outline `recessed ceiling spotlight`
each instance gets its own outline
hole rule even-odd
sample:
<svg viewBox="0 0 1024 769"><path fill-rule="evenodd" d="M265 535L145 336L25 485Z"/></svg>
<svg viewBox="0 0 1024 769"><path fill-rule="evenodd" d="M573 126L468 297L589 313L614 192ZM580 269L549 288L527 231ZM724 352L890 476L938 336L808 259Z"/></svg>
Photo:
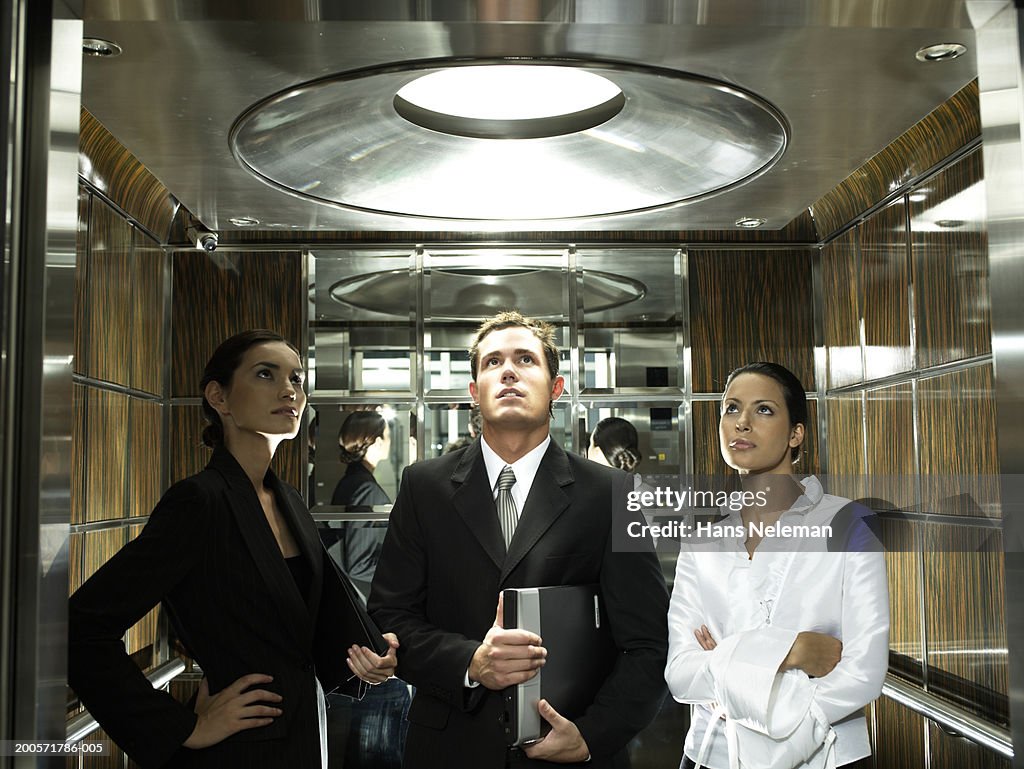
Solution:
<svg viewBox="0 0 1024 769"><path fill-rule="evenodd" d="M238 217L232 217L228 220L234 225L240 227L252 227L260 224L259 220L253 217L245 216Z"/></svg>
<svg viewBox="0 0 1024 769"><path fill-rule="evenodd" d="M458 136L489 139L531 139L564 135L587 130L606 122L620 112L626 103L621 89L609 79L595 73L568 66L544 65L506 65L492 64L454 67L420 76L399 89L393 101L396 112L406 120L427 129Z"/></svg>
<svg viewBox="0 0 1024 769"><path fill-rule="evenodd" d="M766 223L766 219L754 217L741 217L734 222L736 226L744 228L756 228Z"/></svg>
<svg viewBox="0 0 1024 769"><path fill-rule="evenodd" d="M122 54L122 48L115 42L98 38L83 38L82 43L82 47L83 55L98 57L110 58L118 56Z"/></svg>
<svg viewBox="0 0 1024 769"><path fill-rule="evenodd" d="M917 60L924 62L934 62L950 60L962 56L967 50L966 46L955 43L943 43L923 47L916 52L915 56Z"/></svg>

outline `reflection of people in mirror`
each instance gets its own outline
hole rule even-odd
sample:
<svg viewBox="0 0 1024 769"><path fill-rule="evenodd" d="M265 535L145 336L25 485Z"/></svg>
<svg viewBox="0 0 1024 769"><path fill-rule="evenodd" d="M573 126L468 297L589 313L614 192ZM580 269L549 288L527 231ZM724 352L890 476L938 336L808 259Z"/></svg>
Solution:
<svg viewBox="0 0 1024 769"><path fill-rule="evenodd" d="M390 450L390 428L384 417L378 411L353 411L345 419L339 431L338 440L340 461L346 465L346 470L333 491L331 505L343 505L350 510L368 510L376 505L391 505L391 500L372 474L379 463L388 457ZM330 546L329 551L365 598L368 593L386 529L385 522L347 522L340 525L340 541Z"/></svg>
<svg viewBox="0 0 1024 769"><path fill-rule="evenodd" d="M323 688L318 680L351 640L330 632L328 617L350 605L336 571L325 563L316 528L298 492L278 479L269 466L279 444L298 435L306 402L303 365L295 347L270 331L249 331L230 338L216 349L201 380L206 427L202 441L214 450L206 470L174 484L163 496L139 536L121 549L72 596L69 603L68 681L88 710L126 753L142 766L236 767L327 766ZM196 698L186 706L151 685L121 643L125 632L162 601L177 633L204 673ZM394 672L397 640L391 635L392 648L383 659L365 647L349 649L349 669L368 683L380 684ZM347 673L336 664L337 680L322 682L332 689ZM344 684L355 695L358 680Z"/></svg>
<svg viewBox="0 0 1024 769"><path fill-rule="evenodd" d="M820 482L812 476L799 483L793 474L807 430L807 400L801 383L790 371L774 363L753 363L736 370L729 377L722 400L719 432L721 456L739 473L743 489L764 502L726 511L722 529L735 533L700 540L682 538L669 614L669 656L665 675L675 700L693 704L691 726L685 738L683 767L703 766L724 769L738 764L749 768L784 769L846 765L865 759L870 767L870 746L863 708L880 694L887 667L889 615L885 560L881 552L833 552L756 533L771 524L826 526L850 501L824 493Z"/></svg>
<svg viewBox="0 0 1024 769"><path fill-rule="evenodd" d="M639 439L636 428L628 421L619 417L609 417L598 422L591 434L590 444L587 453L588 459L630 472L634 471L640 460Z"/></svg>
<svg viewBox="0 0 1024 769"><path fill-rule="evenodd" d="M394 677L382 686L373 688L360 702L341 696L331 696L328 717L331 740L331 766L362 767L369 769L397 769L401 763L401 753L405 738L405 717L410 700L408 685ZM345 506L347 511L371 510L374 505L389 505L392 501L374 477L374 470L390 454L390 426L378 411L354 411L347 416L339 431L338 440L340 460L348 466L334 490L330 504ZM327 550L357 587L364 602L374 575L387 526L385 522L347 521L332 525L330 533L335 539Z"/></svg>
<svg viewBox="0 0 1024 769"><path fill-rule="evenodd" d="M552 403L563 393L553 326L509 311L485 322L478 330L470 353L471 393L482 414L482 436L467 447L406 468L368 603L374 620L402 634L400 673L418 688L410 713L404 764L407 769L503 769L589 761L590 769L609 769L628 765L627 743L654 719L663 698L667 593L654 552L615 552L612 548L612 499L625 491L629 476L564 452L551 438ZM520 749L508 748L503 723L505 689L533 678L549 654L540 637L525 630L502 627L499 594L502 588L598 584L619 654L592 704L583 712L565 717L544 699L537 701L538 713L552 728L543 738Z"/></svg>

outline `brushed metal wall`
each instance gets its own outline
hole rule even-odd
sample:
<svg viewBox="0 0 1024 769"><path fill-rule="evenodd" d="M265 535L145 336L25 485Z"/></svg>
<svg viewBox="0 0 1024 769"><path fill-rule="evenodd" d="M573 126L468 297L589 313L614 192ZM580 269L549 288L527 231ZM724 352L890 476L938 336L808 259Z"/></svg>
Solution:
<svg viewBox="0 0 1024 769"><path fill-rule="evenodd" d="M1024 344L1024 317L1019 300L1024 292L1024 139L1020 120L1024 110L1024 73L1020 48L1024 40L1024 12L1018 3L968 3L974 14L980 53L978 58L989 231L989 262L991 266L992 349L996 379L996 413L999 471L1005 479L1024 472ZM1017 496L1004 493L1005 592L1006 629L1009 640L1010 718L1016 751L1014 767L1024 767L1024 593L1019 588L1024 582L1024 539L1021 501Z"/></svg>

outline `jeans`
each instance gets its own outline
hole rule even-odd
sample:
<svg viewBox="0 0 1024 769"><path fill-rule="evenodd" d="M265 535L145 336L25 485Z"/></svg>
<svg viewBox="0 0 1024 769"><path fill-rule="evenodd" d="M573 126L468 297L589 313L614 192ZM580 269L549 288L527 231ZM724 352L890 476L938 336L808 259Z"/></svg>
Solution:
<svg viewBox="0 0 1024 769"><path fill-rule="evenodd" d="M328 695L329 710L327 714L329 746L329 768L334 769L400 769L407 728L406 717L411 699L408 686L401 680L393 678L378 686L370 688L360 701L341 695Z"/></svg>

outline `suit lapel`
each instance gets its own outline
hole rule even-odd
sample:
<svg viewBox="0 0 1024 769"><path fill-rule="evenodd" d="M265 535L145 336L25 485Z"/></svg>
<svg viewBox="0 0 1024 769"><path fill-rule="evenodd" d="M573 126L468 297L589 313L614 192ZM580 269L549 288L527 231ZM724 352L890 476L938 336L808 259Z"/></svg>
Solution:
<svg viewBox="0 0 1024 769"><path fill-rule="evenodd" d="M229 486L226 502L231 510L245 546L252 557L285 626L302 648L311 646L312 627L306 605L285 562L252 484L242 469L226 449L218 449L208 465L222 474ZM289 507L278 494L279 507ZM271 474L272 483L280 484ZM286 517L290 514L282 511ZM308 556L304 548L303 554Z"/></svg>
<svg viewBox="0 0 1024 769"><path fill-rule="evenodd" d="M315 617L323 586L323 550L318 533L305 506L299 503L294 494L290 494L274 473L269 473L267 479L268 485L274 490L281 511L299 547L301 554L311 568L311 582L307 594L304 598L311 617Z"/></svg>
<svg viewBox="0 0 1024 769"><path fill-rule="evenodd" d="M574 481L565 451L551 441L538 469L522 512L501 571L499 586L537 543L544 534L569 506L570 498L563 487L571 485Z"/></svg>
<svg viewBox="0 0 1024 769"><path fill-rule="evenodd" d="M450 478L456 486L453 496L453 504L461 518L499 570L506 558L504 542L499 523L495 504L478 440L464 451L462 459Z"/></svg>

